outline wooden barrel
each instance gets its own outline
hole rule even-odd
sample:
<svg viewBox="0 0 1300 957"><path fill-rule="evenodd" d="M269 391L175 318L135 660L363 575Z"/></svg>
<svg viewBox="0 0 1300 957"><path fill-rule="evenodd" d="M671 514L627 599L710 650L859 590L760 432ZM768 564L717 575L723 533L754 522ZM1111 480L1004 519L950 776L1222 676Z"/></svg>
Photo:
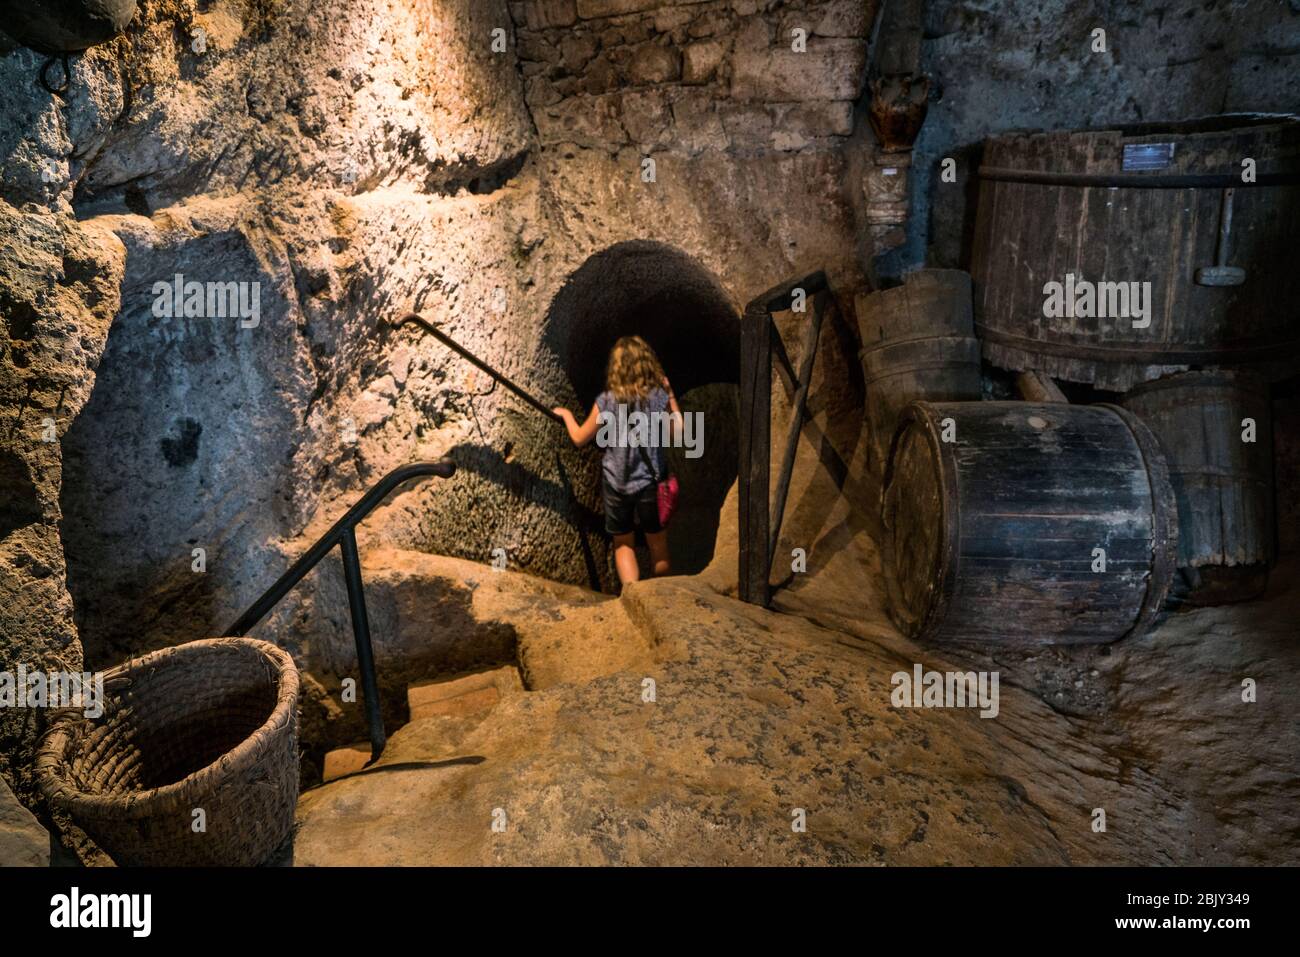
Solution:
<svg viewBox="0 0 1300 957"><path fill-rule="evenodd" d="M1190 366L1256 364L1274 378L1291 374L1300 358L1300 329L1291 321L1295 309L1278 307L1300 299L1300 271L1293 267L1294 250L1300 246L1300 123L1293 118L1237 116L1190 123L1095 131L1003 135L987 141L983 155L973 254L976 329L988 360L1006 369L1029 370L1118 391ZM1148 319L1118 317L1134 282L1150 310ZM1055 298L1049 283L1061 284L1061 297ZM1243 182L1243 173L1253 172L1254 182Z"/></svg>
<svg viewBox="0 0 1300 957"><path fill-rule="evenodd" d="M877 468L882 471L901 410L915 400L946 401L976 400L981 395L980 350L978 340L974 339L970 275L959 270L920 269L907 274L902 285L857 297L857 318L864 348L860 354L866 387L866 411Z"/></svg>
<svg viewBox="0 0 1300 957"><path fill-rule="evenodd" d="M866 411L875 459L882 472L900 414L913 400L950 401L977 400L982 392L980 343L972 337L939 337L886 343L864 351L861 356L866 390Z"/></svg>
<svg viewBox="0 0 1300 957"><path fill-rule="evenodd" d="M1229 370L1186 372L1140 386L1122 399L1123 406L1140 417L1156 436L1164 450L1177 502L1180 533L1178 560L1187 588L1185 599L1194 604L1217 604L1257 597L1265 590L1269 568L1275 557L1273 467L1271 404L1267 384L1255 376ZM1243 421L1251 419L1255 428L1249 433Z"/></svg>
<svg viewBox="0 0 1300 957"><path fill-rule="evenodd" d="M917 269L905 275L901 285L857 296L856 307L859 328L864 349L887 342L943 336L972 336L974 329L971 276L964 271L947 269Z"/></svg>
<svg viewBox="0 0 1300 957"><path fill-rule="evenodd" d="M1120 407L1013 402L915 403L906 409L893 443L882 502L893 574L890 584L892 613L900 629L921 640L1027 644L1107 642L1146 631L1161 608L1176 570L1177 512L1164 458L1156 439L1138 418Z"/></svg>

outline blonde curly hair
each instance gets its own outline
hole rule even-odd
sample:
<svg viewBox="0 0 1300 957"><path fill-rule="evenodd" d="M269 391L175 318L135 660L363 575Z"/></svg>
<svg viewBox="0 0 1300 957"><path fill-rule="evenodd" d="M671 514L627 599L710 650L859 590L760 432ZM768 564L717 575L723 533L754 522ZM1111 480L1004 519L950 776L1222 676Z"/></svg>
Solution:
<svg viewBox="0 0 1300 957"><path fill-rule="evenodd" d="M639 336L623 336L616 342L610 353L606 373L606 387L619 402L636 402L645 399L652 390L663 387L665 376L663 368L656 354L646 341Z"/></svg>

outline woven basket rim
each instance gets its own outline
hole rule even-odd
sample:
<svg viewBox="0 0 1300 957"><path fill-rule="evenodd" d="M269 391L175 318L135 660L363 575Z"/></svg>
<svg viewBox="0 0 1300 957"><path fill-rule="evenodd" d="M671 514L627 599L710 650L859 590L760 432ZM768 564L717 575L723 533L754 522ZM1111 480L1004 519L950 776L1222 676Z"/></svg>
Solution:
<svg viewBox="0 0 1300 957"><path fill-rule="evenodd" d="M104 684L138 670L170 663L173 659L233 646L250 648L272 663L277 675L276 703L266 720L234 747L207 765L170 784L146 790L99 794L79 790L65 774L67 749L72 745L73 727L87 720L78 709L63 709L56 713L40 744L34 765L40 789L48 801L71 812L112 813L119 817L136 819L189 803L187 796L196 796L216 779L233 776L255 762L274 739L275 732L294 722L300 687L300 676L291 656L277 645L250 637L200 639L151 652L123 663L103 673Z"/></svg>

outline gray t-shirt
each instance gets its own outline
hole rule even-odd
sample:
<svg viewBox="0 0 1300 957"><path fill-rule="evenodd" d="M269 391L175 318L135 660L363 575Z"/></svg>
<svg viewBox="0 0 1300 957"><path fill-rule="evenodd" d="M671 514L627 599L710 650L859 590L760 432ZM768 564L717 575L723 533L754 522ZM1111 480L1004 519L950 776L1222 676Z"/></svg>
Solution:
<svg viewBox="0 0 1300 957"><path fill-rule="evenodd" d="M656 388L637 403L620 403L610 391L602 392L595 401L601 418L596 440L603 449L602 470L605 481L613 491L626 495L635 494L667 476L666 446L668 438L669 397L664 389ZM647 443L644 449L638 447L639 442Z"/></svg>

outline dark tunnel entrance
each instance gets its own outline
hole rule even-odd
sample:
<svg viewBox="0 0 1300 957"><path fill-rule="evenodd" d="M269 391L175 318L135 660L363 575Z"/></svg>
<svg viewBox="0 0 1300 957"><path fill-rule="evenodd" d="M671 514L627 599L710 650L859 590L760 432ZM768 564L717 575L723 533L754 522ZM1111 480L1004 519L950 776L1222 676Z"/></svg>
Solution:
<svg viewBox="0 0 1300 957"><path fill-rule="evenodd" d="M671 246L651 241L623 242L593 255L573 274L557 294L548 313L542 344L563 368L584 415L604 386L605 367L611 347L622 335L640 335L657 351L685 414L693 414L703 426L699 457L688 457L684 448L669 449L669 463L681 481L681 494L669 537L675 575L700 572L713 557L721 507L737 474L738 436L739 325L737 311L717 279L691 256ZM595 499L599 481L599 456L593 452L584 481Z"/></svg>

